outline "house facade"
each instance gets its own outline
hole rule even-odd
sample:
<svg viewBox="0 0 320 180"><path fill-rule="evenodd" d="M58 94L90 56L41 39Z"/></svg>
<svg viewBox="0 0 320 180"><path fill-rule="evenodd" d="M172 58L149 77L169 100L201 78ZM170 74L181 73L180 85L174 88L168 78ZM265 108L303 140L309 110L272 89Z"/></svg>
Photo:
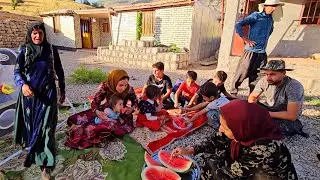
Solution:
<svg viewBox="0 0 320 180"><path fill-rule="evenodd" d="M123 40L127 40L132 41L137 39L138 26L141 26L141 36L140 40L149 41L156 41L164 45L169 46L173 44L189 53L189 58L191 62L198 61L214 56L220 45L221 28L220 23L220 12L198 1L192 0L166 0L147 3L120 5L112 7L99 9L79 10L63 10L41 13L43 20L47 26L47 30L49 41L53 44L59 46L73 49L82 48L96 48L100 46L108 46L109 44L118 45Z"/></svg>
<svg viewBox="0 0 320 180"><path fill-rule="evenodd" d="M173 44L177 45L179 48L184 49L189 53L190 62L200 61L214 55L219 48L220 44L221 29L220 24L220 12L203 4L199 1L189 0L172 0L170 1L159 1L152 3L137 4L131 5L120 6L112 8L116 12L112 17L112 42L116 45L123 40L136 40L137 36L137 23L139 23L139 19L138 13L141 13L142 19L141 25L142 30L141 35L141 40L154 40L164 45L169 46Z"/></svg>
<svg viewBox="0 0 320 180"><path fill-rule="evenodd" d="M73 50L81 48L88 48L86 49L96 48L100 46L105 46L109 45L111 41L110 22L108 11L99 9L89 9L87 10L61 10L49 12L45 12L40 14L43 18L43 22L45 23L47 33L48 41L53 44L63 49L69 49Z"/></svg>
<svg viewBox="0 0 320 180"><path fill-rule="evenodd" d="M269 57L308 57L314 53L320 53L320 0L282 0L281 2L286 3L283 7L283 15L282 19L274 22L274 30L269 40L267 48L267 53ZM244 44L240 37L235 32L235 26L237 22L251 13L258 10L258 4L264 1L259 0L226 0L226 8L224 24L219 54L218 68L226 71L233 72L242 53Z"/></svg>

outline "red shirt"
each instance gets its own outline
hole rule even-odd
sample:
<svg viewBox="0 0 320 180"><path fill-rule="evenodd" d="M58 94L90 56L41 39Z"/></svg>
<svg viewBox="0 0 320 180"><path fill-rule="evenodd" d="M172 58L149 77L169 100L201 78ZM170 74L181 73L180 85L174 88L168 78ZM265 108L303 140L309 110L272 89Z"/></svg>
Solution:
<svg viewBox="0 0 320 180"><path fill-rule="evenodd" d="M182 94L182 96L186 97L191 99L198 90L199 89L199 85L198 84L193 82L189 87L185 81L180 85L178 90L181 90Z"/></svg>

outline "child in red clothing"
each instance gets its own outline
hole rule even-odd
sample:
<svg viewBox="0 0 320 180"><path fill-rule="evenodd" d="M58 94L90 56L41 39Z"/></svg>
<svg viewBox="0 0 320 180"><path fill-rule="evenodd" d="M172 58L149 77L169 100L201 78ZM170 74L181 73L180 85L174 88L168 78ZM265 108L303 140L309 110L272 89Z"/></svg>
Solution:
<svg viewBox="0 0 320 180"><path fill-rule="evenodd" d="M174 106L175 108L179 108L179 103L182 107L183 106L186 104L188 104L191 99L199 89L199 85L195 82L197 78L197 73L193 71L188 71L186 75L186 77L185 81L181 83L181 84L176 92L177 93L171 93L171 97L174 102Z"/></svg>
<svg viewBox="0 0 320 180"><path fill-rule="evenodd" d="M139 111L137 118L136 125L138 127L143 127L143 126L147 127L153 131L158 131L163 124L169 119L167 111L163 110L161 110L161 104L160 106L158 105L156 100L160 99L161 94L160 90L157 86L153 85L148 85L146 89L146 95L147 99L145 100L141 100L138 105Z"/></svg>

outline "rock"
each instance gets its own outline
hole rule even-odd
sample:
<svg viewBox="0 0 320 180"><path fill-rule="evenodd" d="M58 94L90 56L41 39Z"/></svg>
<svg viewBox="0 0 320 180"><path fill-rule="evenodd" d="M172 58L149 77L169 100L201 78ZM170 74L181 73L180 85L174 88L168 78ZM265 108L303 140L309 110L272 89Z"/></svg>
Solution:
<svg viewBox="0 0 320 180"><path fill-rule="evenodd" d="M312 55L311 58L316 60L320 60L320 53L316 53Z"/></svg>

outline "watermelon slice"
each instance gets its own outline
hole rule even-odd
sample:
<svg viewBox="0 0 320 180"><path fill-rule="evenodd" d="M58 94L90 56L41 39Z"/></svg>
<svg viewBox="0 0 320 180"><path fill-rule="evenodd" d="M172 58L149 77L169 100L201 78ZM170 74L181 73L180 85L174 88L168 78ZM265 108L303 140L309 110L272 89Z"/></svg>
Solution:
<svg viewBox="0 0 320 180"><path fill-rule="evenodd" d="M181 173L187 172L190 168L193 162L189 159L181 157L171 157L171 155L169 152L162 150L161 149L158 153L158 157L161 163L166 167L176 172Z"/></svg>
<svg viewBox="0 0 320 180"><path fill-rule="evenodd" d="M147 167L142 171L141 176L142 180L181 180L181 177L175 172L167 168L162 167L158 166L149 166L151 167Z"/></svg>
<svg viewBox="0 0 320 180"><path fill-rule="evenodd" d="M161 166L161 164L156 161L146 152L145 151L144 158L146 163L148 167L153 166Z"/></svg>

